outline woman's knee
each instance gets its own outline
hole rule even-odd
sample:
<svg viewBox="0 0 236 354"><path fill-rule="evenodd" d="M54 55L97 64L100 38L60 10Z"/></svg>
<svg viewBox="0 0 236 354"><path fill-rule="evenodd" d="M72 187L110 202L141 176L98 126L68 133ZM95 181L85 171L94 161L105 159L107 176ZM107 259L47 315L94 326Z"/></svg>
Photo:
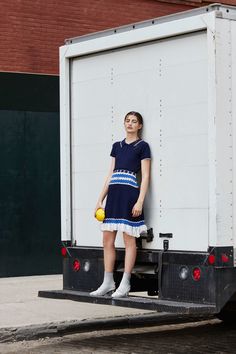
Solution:
<svg viewBox="0 0 236 354"><path fill-rule="evenodd" d="M127 249L127 247L136 248L136 238L133 236L131 236L125 233L123 233L123 237L125 246Z"/></svg>
<svg viewBox="0 0 236 354"><path fill-rule="evenodd" d="M113 232L107 232L109 231L105 232L107 231L103 232L103 247L106 248L114 248L115 246L115 240L116 234Z"/></svg>

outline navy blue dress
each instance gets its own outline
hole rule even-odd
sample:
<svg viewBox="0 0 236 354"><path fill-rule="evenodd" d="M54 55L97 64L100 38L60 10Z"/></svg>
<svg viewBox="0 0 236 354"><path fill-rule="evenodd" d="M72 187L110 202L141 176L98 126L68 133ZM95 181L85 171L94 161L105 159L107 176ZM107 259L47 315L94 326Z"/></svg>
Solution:
<svg viewBox="0 0 236 354"><path fill-rule="evenodd" d="M140 237L140 233L147 230L144 220L144 216L143 212L139 217L132 217L132 211L133 207L137 201L139 196L139 185L137 179L137 174L141 169L141 160L151 158L150 149L149 145L141 139L129 144L125 143L125 138L123 141L114 143L112 147L111 156L115 158L115 166L109 185L105 209L105 218L101 227L102 231L120 231L125 232L129 235L136 237Z"/></svg>

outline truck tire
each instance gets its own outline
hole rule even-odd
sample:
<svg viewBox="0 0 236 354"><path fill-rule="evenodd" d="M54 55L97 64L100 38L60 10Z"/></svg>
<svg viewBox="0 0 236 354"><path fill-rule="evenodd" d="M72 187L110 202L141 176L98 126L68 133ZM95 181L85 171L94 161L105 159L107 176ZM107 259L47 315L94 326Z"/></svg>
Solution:
<svg viewBox="0 0 236 354"><path fill-rule="evenodd" d="M218 318L228 324L236 324L236 302L232 301L230 303L229 301L217 315L216 314L217 318Z"/></svg>

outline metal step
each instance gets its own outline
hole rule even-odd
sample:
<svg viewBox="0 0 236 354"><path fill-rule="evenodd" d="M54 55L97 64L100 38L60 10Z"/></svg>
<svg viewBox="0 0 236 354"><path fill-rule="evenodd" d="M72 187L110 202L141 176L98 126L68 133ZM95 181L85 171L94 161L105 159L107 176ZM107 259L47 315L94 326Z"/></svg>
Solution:
<svg viewBox="0 0 236 354"><path fill-rule="evenodd" d="M144 274L157 275L157 271L156 268L158 267L151 265L136 265L133 267L132 274ZM123 266L117 268L116 271L119 272L123 273L125 270Z"/></svg>
<svg viewBox="0 0 236 354"><path fill-rule="evenodd" d="M169 312L181 314L201 315L212 314L217 313L216 306L209 304L201 304L163 300L156 298L150 297L134 296L130 296L123 298L116 299L112 299L111 296L98 296L96 297L90 296L88 292L75 291L71 290L53 290L47 291L39 291L38 295L39 297L59 299L66 299L75 301L109 305L126 307L142 309L156 311L165 312Z"/></svg>

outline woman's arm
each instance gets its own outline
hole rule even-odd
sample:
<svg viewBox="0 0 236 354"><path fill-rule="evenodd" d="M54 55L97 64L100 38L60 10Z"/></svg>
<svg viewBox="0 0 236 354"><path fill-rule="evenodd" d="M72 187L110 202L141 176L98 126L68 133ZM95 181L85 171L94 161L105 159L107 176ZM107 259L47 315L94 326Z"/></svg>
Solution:
<svg viewBox="0 0 236 354"><path fill-rule="evenodd" d="M111 163L108 175L107 176L102 190L99 196L95 209L95 214L96 212L96 210L100 208L103 208L103 202L108 192L108 188L111 177L112 176L115 165L115 159L116 158L112 157Z"/></svg>
<svg viewBox="0 0 236 354"><path fill-rule="evenodd" d="M144 201L148 188L149 185L150 173L151 160L149 159L143 159L141 162L141 174L142 178L141 183L139 197L132 210L132 215L133 217L137 217L141 215Z"/></svg>

